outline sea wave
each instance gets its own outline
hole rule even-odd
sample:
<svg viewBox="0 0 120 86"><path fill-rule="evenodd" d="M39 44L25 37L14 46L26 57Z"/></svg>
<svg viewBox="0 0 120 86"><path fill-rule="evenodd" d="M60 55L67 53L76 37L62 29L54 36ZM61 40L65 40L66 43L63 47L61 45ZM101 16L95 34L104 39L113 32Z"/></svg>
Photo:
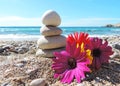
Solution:
<svg viewBox="0 0 120 86"><path fill-rule="evenodd" d="M15 28L17 29L12 29L0 28L0 32L4 32L11 31L12 32L19 31L19 29Z"/></svg>
<svg viewBox="0 0 120 86"><path fill-rule="evenodd" d="M115 34L109 35L100 35L96 34L94 35L89 35L89 37L101 37L99 38L106 37L113 37L120 36L120 35L113 35ZM66 37L68 37L69 34L61 34L64 35Z"/></svg>
<svg viewBox="0 0 120 86"><path fill-rule="evenodd" d="M37 40L43 35L34 35L20 34L5 34L7 35L3 34L5 35L0 35L0 41L18 41L27 40L28 41ZM89 37L101 37L99 38L105 37L109 37L120 36L118 35L89 35ZM69 35L67 34L61 34L64 35L66 37Z"/></svg>
<svg viewBox="0 0 120 86"><path fill-rule="evenodd" d="M0 40L3 41L19 41L26 40L30 41L39 39L40 35L31 35L21 34L23 35L15 34L8 34L6 35L0 35Z"/></svg>

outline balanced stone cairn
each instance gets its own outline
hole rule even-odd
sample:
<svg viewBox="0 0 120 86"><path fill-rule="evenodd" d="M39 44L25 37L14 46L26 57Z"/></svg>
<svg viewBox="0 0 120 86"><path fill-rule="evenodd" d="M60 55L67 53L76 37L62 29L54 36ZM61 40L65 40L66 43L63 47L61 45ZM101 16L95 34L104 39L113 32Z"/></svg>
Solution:
<svg viewBox="0 0 120 86"><path fill-rule="evenodd" d="M66 43L66 37L61 35L62 34L62 30L58 27L56 26L59 26L61 23L61 19L59 15L54 11L50 10L49 10L45 12L42 17L42 23L45 25L41 27L40 32L42 35L38 40L37 42L38 48L37 53L36 51L36 56L47 57L54 57L53 52L58 51L58 52L64 49L65 49Z"/></svg>

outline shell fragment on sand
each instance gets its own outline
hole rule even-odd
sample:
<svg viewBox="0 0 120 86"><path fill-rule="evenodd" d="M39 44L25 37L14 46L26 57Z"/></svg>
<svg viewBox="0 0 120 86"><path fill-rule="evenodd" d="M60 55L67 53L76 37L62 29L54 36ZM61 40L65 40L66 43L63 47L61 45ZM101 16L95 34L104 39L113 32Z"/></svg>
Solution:
<svg viewBox="0 0 120 86"><path fill-rule="evenodd" d="M38 48L43 49L53 49L63 47L67 46L66 45L66 37L61 35L59 36L53 36L49 37L41 36L38 40L37 42Z"/></svg>
<svg viewBox="0 0 120 86"><path fill-rule="evenodd" d="M41 78L37 79L34 79L30 84L30 86L46 86L46 84L45 79Z"/></svg>
<svg viewBox="0 0 120 86"><path fill-rule="evenodd" d="M59 35L63 32L62 31L60 28L51 26L43 26L42 28L41 26L40 33L44 36L52 36Z"/></svg>
<svg viewBox="0 0 120 86"><path fill-rule="evenodd" d="M49 10L47 11L43 14L42 19L41 19L43 24L47 26L48 25L55 26L59 26L61 23L61 19L59 15L58 16L58 12L57 14L56 12L52 10Z"/></svg>

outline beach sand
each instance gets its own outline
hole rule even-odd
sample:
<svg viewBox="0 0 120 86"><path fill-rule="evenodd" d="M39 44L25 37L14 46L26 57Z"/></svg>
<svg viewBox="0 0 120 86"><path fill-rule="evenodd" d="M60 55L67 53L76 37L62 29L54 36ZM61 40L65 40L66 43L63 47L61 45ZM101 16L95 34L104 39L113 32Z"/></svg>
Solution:
<svg viewBox="0 0 120 86"><path fill-rule="evenodd" d="M94 73L90 74L88 74L87 78L80 83L78 85L75 80L69 85L60 83L58 79L54 79L53 76L54 72L51 68L52 60L51 58L37 57L35 55L37 48L36 44L36 40L32 41L0 41L0 49L2 49L7 49L3 51L1 50L0 53L0 86L8 86L6 85L13 86L29 86L30 82L35 79L40 78L44 78L49 86L120 86L120 48L119 50L120 42L120 36L115 36L117 37L103 37L103 39L108 40L110 46L112 46L114 53L115 51L114 55L112 55L110 59L110 63L106 65L102 65L104 66L98 71ZM12 49L8 49L8 47L10 48ZM117 47L115 46L118 45Z"/></svg>

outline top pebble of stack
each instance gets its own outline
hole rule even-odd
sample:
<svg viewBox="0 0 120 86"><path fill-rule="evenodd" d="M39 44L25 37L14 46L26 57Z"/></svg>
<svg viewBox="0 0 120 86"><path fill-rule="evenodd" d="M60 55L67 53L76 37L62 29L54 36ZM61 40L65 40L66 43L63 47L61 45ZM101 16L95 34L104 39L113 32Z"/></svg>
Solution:
<svg viewBox="0 0 120 86"><path fill-rule="evenodd" d="M59 26L61 23L61 19L59 15L54 11L53 10L49 10L45 12L42 17L42 23L47 26Z"/></svg>

